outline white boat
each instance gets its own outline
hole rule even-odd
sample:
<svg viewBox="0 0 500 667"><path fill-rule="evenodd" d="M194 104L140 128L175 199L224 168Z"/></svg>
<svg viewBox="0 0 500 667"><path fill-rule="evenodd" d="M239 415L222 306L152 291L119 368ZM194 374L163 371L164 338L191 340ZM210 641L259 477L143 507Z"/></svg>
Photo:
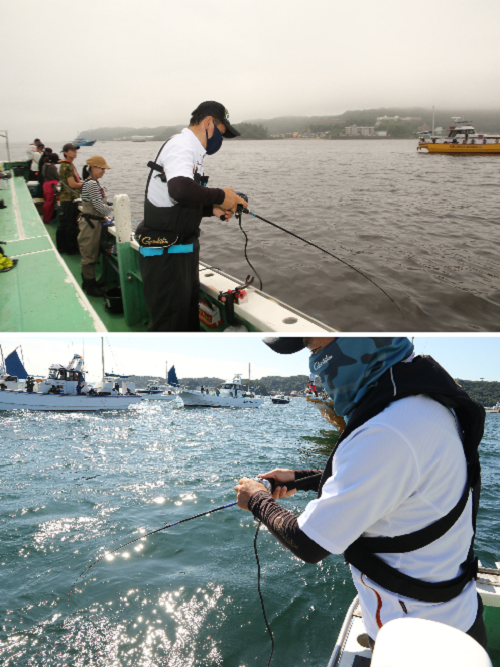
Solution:
<svg viewBox="0 0 500 667"><path fill-rule="evenodd" d="M441 667L446 664L455 667L491 667L492 664L483 648L464 633L445 625L420 619L397 619L388 623L381 629L373 654L367 642L367 636L357 595L348 610L327 667L359 667L371 665L373 667L413 667L425 665L429 667ZM500 654L500 569L483 568L480 565L476 585L484 605L483 615L488 635L488 650L491 656ZM411 634L411 640L402 636L406 629ZM499 662L495 660L492 665L498 667ZM495 564L500 568L500 563Z"/></svg>
<svg viewBox="0 0 500 667"><path fill-rule="evenodd" d="M500 402L497 402L494 406L485 408L485 412L490 413L499 413L500 411Z"/></svg>
<svg viewBox="0 0 500 667"><path fill-rule="evenodd" d="M52 364L49 369L48 377L31 383L26 390L0 390L0 410L9 410L24 409L40 411L87 411L123 409L141 401L141 397L134 393L135 388L133 384L130 386L120 377L121 387L118 387L117 376L105 377L95 388L90 388L85 381L85 372L83 368L83 359L80 355L75 354L69 365Z"/></svg>
<svg viewBox="0 0 500 667"><path fill-rule="evenodd" d="M247 395L243 387L241 379L241 374L236 374L231 381L224 383L219 390L199 388L195 390L182 389L178 395L183 402L185 407L229 407L258 408L264 403L264 398L253 398Z"/></svg>

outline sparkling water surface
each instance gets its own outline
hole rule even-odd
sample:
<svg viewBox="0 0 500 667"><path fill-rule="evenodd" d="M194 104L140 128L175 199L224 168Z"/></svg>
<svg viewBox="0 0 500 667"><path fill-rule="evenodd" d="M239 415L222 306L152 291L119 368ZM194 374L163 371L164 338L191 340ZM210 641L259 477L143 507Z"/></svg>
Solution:
<svg viewBox="0 0 500 667"><path fill-rule="evenodd" d="M252 476L276 467L307 468L323 467L335 440L334 431L304 399L293 399L289 405L276 406L267 401L261 409L183 409L180 404L145 402L128 410L100 414L13 412L1 414L2 446L0 457L0 615L1 623L0 660L3 665L92 666L190 667L196 665L237 667L267 664L271 648L257 594L257 572L253 546L256 524L251 514L234 507L175 527L133 544L95 566L81 579L74 581L87 566L111 548L167 524L235 500L233 486L241 475ZM262 569L262 591L276 643L274 665L326 665L348 607L355 594L349 571L341 556L330 556L318 565L305 565L284 548L262 528L257 542ZM478 554L484 565L492 566L500 557L500 466L499 462L500 414L489 414L481 452L483 467L483 491L477 540ZM298 514L314 495L301 492L283 503Z"/></svg>
<svg viewBox="0 0 500 667"><path fill-rule="evenodd" d="M280 141L225 141L219 154L205 158L205 170L210 176L210 187L232 187L249 195L252 211L322 247L360 270L382 287L398 305L403 314L381 291L351 268L279 230L247 215L242 223L249 236L248 256L263 280L264 291L342 331L499 331L500 325L499 195L500 156L452 156L417 153L415 140L354 140L350 141L284 140ZM133 143L107 141L79 149L76 164L80 170L90 155L102 154L112 168L102 180L109 194L129 193L134 220L141 222L148 161L154 159L162 142ZM202 222L201 259L241 279L253 272L244 259L244 237L234 219L226 224L213 217ZM12 155L25 159L26 145L13 146ZM61 143L46 141L56 151Z"/></svg>

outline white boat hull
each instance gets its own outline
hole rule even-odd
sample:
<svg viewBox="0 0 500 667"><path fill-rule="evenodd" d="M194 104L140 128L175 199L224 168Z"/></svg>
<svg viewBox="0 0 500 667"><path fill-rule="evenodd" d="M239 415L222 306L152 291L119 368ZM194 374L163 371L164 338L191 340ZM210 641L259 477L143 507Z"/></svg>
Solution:
<svg viewBox="0 0 500 667"><path fill-rule="evenodd" d="M258 408L264 403L264 399L260 399L247 397L239 397L235 398L230 396L220 396L193 391L186 390L179 393L178 395L186 407L230 407L253 408Z"/></svg>
<svg viewBox="0 0 500 667"><path fill-rule="evenodd" d="M140 393L141 398L144 400L154 400L171 401L176 399L177 395L173 394L169 394L171 395L161 393L155 394Z"/></svg>
<svg viewBox="0 0 500 667"><path fill-rule="evenodd" d="M65 394L44 394L36 392L16 391L6 390L0 392L0 410L14 410L23 409L41 411L91 411L123 409L141 401L141 396L93 396Z"/></svg>

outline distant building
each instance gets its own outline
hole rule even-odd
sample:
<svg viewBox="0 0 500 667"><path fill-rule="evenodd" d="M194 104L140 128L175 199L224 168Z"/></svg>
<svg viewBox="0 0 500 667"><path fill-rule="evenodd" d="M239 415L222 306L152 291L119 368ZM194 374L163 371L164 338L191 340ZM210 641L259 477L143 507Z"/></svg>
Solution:
<svg viewBox="0 0 500 667"><path fill-rule="evenodd" d="M418 121L422 120L422 117L401 117L400 121Z"/></svg>
<svg viewBox="0 0 500 667"><path fill-rule="evenodd" d="M299 132L293 132L292 134L293 138L295 138L299 137Z"/></svg>
<svg viewBox="0 0 500 667"><path fill-rule="evenodd" d="M353 125L345 128L346 135L351 136L372 136L376 133L374 127L364 127Z"/></svg>
<svg viewBox="0 0 500 667"><path fill-rule="evenodd" d="M387 137L388 134L387 131L378 131L377 130L376 135L382 137Z"/></svg>
<svg viewBox="0 0 500 667"><path fill-rule="evenodd" d="M293 133L285 133L284 137L287 138L293 138Z"/></svg>
<svg viewBox="0 0 500 667"><path fill-rule="evenodd" d="M418 127L418 130L421 132L429 131L431 129L428 125L424 123L422 126Z"/></svg>

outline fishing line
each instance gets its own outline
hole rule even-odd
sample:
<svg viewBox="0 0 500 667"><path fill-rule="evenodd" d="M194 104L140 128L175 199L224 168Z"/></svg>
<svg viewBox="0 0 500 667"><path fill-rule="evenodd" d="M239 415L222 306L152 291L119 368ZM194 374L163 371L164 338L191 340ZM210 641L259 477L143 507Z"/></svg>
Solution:
<svg viewBox="0 0 500 667"><path fill-rule="evenodd" d="M257 273L250 263L246 254L247 236L241 225L241 213L246 213L290 235L315 248L336 259L355 271L369 281L383 293L397 308L403 320L405 319L400 308L394 299L379 285L373 280L361 271L346 261L323 248L284 228L252 212L240 205L238 205L238 209L236 215L239 221L240 228L245 235L246 240L245 247L245 256L249 265ZM261 291L262 289L262 282L258 274L257 275L261 284ZM241 193L236 193L241 196Z"/></svg>
<svg viewBox="0 0 500 667"><path fill-rule="evenodd" d="M80 578L82 578L90 569L110 555L117 552L121 549L147 537L177 525L227 508L237 504L236 501L229 504L222 506L213 509L167 525L143 535L117 547L110 551L105 552L101 557L97 559L82 572L75 581L69 594L70 596L74 587Z"/></svg>
<svg viewBox="0 0 500 667"><path fill-rule="evenodd" d="M68 600L77 582L91 569L97 564L109 556L126 547L150 536L172 527L222 510L237 505L237 501L206 511L164 526L139 537L129 541L111 550L106 552L87 567L77 578L73 584L68 596ZM257 579L258 591L265 623L271 639L271 653L268 664L269 667L273 658L275 646L274 639L266 613L260 584L261 574L261 569L257 549L257 538L262 523L258 519L258 524L254 539L254 549L257 565ZM281 486L286 486L288 490L298 490L314 481L319 481L323 473L320 473L287 483L281 483ZM272 493L279 484L276 480L272 479L255 478L256 481L263 484L270 494Z"/></svg>
<svg viewBox="0 0 500 667"><path fill-rule="evenodd" d="M260 584L260 573L261 575L260 563L257 550L257 539L258 535L262 522L258 519L258 524L254 539L254 549L257 565L257 586L266 627L269 633L271 640L272 645L271 652L268 664L268 667L270 666L273 657L275 645L274 643L274 639L266 614Z"/></svg>
<svg viewBox="0 0 500 667"><path fill-rule="evenodd" d="M263 284L259 274L258 273L249 260L247 254L248 237L242 226L242 220L241 211L235 215L238 220L240 229L245 237L244 255L246 260L248 264L256 274L259 280L260 284L260 289L262 292Z"/></svg>

